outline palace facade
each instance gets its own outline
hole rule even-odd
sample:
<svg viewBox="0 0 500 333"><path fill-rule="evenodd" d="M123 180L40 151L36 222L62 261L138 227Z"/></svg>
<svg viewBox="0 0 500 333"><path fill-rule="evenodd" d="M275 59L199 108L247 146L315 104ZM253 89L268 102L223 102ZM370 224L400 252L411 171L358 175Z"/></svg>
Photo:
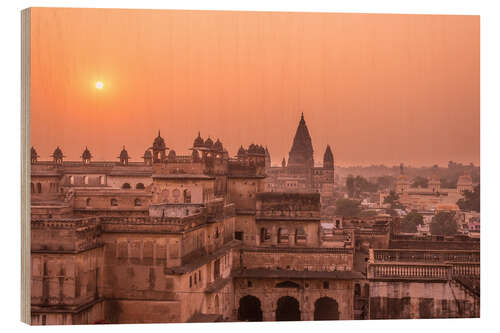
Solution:
<svg viewBox="0 0 500 333"><path fill-rule="evenodd" d="M79 161L67 161L61 148L57 147L49 160L42 161L33 147L31 154L31 324L140 323L245 321L471 317L479 317L479 243L478 239L424 238L403 239L398 234L397 221L391 218L341 219L331 225L322 223L321 206L333 190L333 154L327 146L323 168L314 167L310 137L303 116L284 173L305 178L305 191L290 191L277 187L268 190L269 155L263 146L252 144L231 157L221 141L196 136L189 155L176 155L159 133L144 153L142 162L132 162L124 146L114 161L94 161L89 149L85 148ZM321 184L321 191L314 191L316 184Z"/></svg>

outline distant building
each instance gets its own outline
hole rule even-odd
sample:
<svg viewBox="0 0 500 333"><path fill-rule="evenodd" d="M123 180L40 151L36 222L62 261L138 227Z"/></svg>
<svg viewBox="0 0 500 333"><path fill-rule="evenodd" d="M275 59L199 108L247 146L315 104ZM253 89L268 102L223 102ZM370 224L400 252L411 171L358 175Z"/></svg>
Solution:
<svg viewBox="0 0 500 333"><path fill-rule="evenodd" d="M473 185L472 178L469 173L465 172L463 175L459 176L457 183L457 192L463 195L464 191L468 191L472 192L473 190Z"/></svg>
<svg viewBox="0 0 500 333"><path fill-rule="evenodd" d="M268 177L266 180L266 191L275 192L297 192L320 193L322 206L326 207L334 203L334 157L330 145L327 146L323 155L323 163L322 167L314 167L314 154L311 137L302 113L289 155L288 162L283 158L281 167L270 167L270 156L267 150L267 155L269 159L269 163L266 169L266 173Z"/></svg>

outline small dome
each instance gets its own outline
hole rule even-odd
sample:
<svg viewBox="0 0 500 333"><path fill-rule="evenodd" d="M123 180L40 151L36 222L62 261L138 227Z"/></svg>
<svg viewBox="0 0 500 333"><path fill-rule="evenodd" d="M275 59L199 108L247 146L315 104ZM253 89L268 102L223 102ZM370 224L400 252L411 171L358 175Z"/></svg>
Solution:
<svg viewBox="0 0 500 333"><path fill-rule="evenodd" d="M52 156L53 157L56 159L62 159L64 157L63 154L62 150L58 146L55 150Z"/></svg>
<svg viewBox="0 0 500 333"><path fill-rule="evenodd" d="M238 154L236 155L241 156L247 155L246 154L246 152L244 148L242 147L244 146L240 146L239 151L238 149Z"/></svg>
<svg viewBox="0 0 500 333"><path fill-rule="evenodd" d="M248 153L252 154L256 153L257 147L256 145L252 143L249 147L248 149Z"/></svg>
<svg viewBox="0 0 500 333"><path fill-rule="evenodd" d="M93 157L92 156L90 152L87 147L86 147L82 154L81 158L85 160L89 160Z"/></svg>
<svg viewBox="0 0 500 333"><path fill-rule="evenodd" d="M145 151L143 158L146 159L150 159L152 158L152 154L150 150L149 149Z"/></svg>
<svg viewBox="0 0 500 333"><path fill-rule="evenodd" d="M125 146L123 146L123 148L121 152L120 153L119 158L122 159L127 159L129 158L127 150L126 151Z"/></svg>
<svg viewBox="0 0 500 333"><path fill-rule="evenodd" d="M204 141L201 137L200 132L198 132L198 136L195 139L193 145L193 147L202 147L204 145Z"/></svg>
<svg viewBox="0 0 500 333"><path fill-rule="evenodd" d="M159 151L164 150L166 149L166 145L164 140L160 135L160 131L158 131L158 135L155 139L154 138L153 149Z"/></svg>
<svg viewBox="0 0 500 333"><path fill-rule="evenodd" d="M174 159L176 158L176 154L175 150L170 150L168 154L168 158L170 159Z"/></svg>
<svg viewBox="0 0 500 333"><path fill-rule="evenodd" d="M222 152L223 150L223 146L220 140L218 138L217 140L214 144L214 148L217 150Z"/></svg>
<svg viewBox="0 0 500 333"><path fill-rule="evenodd" d="M40 156L37 153L36 149L33 147L31 147L31 159L33 160L38 158Z"/></svg>
<svg viewBox="0 0 500 333"><path fill-rule="evenodd" d="M211 148L213 145L214 144L212 139L209 138L211 137L207 138L204 144L206 145L204 146Z"/></svg>

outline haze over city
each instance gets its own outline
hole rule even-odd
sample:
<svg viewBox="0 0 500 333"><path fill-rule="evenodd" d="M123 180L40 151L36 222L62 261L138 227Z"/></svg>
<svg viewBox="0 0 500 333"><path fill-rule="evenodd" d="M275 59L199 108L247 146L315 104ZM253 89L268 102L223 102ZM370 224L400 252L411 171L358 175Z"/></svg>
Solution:
<svg viewBox="0 0 500 333"><path fill-rule="evenodd" d="M479 16L332 14L243 12L150 11L38 8L32 12L31 105L31 142L43 159L48 159L58 144L69 160L77 160L87 145L96 160L115 160L124 144L133 160L138 162L160 129L167 145L179 154L187 153L199 131L203 137L219 138L232 156L241 144L259 143L268 146L274 165L287 155L302 111L312 137L316 161L321 161L326 145L331 144L337 165L398 164L402 162L416 166L439 164L445 166L449 160L479 165Z"/></svg>

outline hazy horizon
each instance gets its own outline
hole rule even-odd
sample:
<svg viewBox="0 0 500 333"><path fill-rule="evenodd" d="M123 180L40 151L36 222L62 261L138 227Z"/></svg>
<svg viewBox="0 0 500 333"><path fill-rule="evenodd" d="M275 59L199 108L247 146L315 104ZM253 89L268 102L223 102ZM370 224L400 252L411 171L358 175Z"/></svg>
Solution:
<svg viewBox="0 0 500 333"><path fill-rule="evenodd" d="M268 146L274 166L288 155L302 111L311 134L316 163L321 162L327 144L331 145L337 166L385 165L446 166L449 160L480 166L479 101L479 16L252 12L33 8L31 19L31 144L45 161L59 144L68 160L78 160L87 145L96 160L116 160L124 144L134 162L138 162L160 129L167 145L179 154L187 154L199 130L203 138L220 139L231 155L235 155L239 146L254 143ZM103 82L103 90L96 89L96 81Z"/></svg>

